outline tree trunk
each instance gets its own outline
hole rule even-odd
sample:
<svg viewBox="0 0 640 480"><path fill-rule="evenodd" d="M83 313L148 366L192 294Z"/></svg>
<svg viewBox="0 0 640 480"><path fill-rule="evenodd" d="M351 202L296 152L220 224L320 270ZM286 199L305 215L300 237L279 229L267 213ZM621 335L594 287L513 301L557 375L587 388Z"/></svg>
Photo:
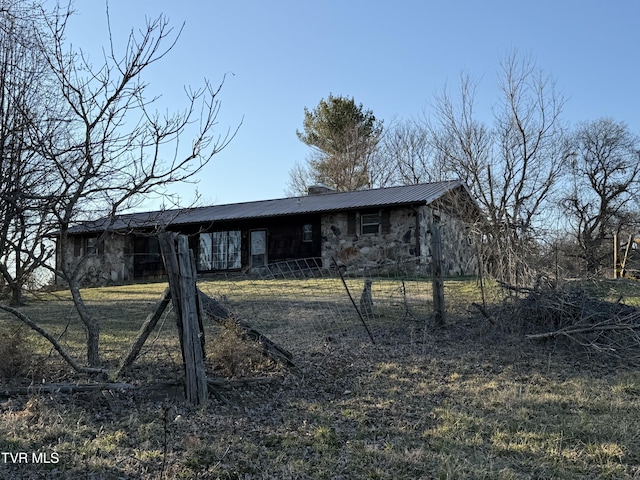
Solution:
<svg viewBox="0 0 640 480"><path fill-rule="evenodd" d="M24 301L22 291L22 286L15 283L12 283L10 286L12 293L11 303L9 303L13 306L20 306L24 304Z"/></svg>
<svg viewBox="0 0 640 480"><path fill-rule="evenodd" d="M17 281L17 277L15 278L10 274L5 265L0 264L0 272L6 284L9 288L11 292L10 306L19 306L23 305L22 287L21 283Z"/></svg>
<svg viewBox="0 0 640 480"><path fill-rule="evenodd" d="M100 364L99 349L100 324L91 314L87 308L81 295L79 286L77 281L74 278L69 281L69 286L73 301L81 320L85 326L87 334L87 362L90 367L98 367Z"/></svg>
<svg viewBox="0 0 640 480"><path fill-rule="evenodd" d="M11 296L10 305L16 307L24 305L24 301L22 289L22 285L18 282L12 279L6 282L11 292Z"/></svg>

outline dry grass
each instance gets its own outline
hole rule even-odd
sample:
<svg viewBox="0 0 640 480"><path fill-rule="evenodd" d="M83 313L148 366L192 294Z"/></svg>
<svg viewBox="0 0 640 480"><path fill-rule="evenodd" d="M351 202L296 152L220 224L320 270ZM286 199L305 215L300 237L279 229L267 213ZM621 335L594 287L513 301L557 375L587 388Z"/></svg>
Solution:
<svg viewBox="0 0 640 480"><path fill-rule="evenodd" d="M185 406L174 390L151 394L145 390L10 398L0 402L0 452L56 452L58 463L18 464L0 461L0 478L135 478L170 479L289 478L528 479L637 478L640 474L640 374L623 363L593 357L549 343L537 344L493 330L482 318L472 317L460 303L451 312L447 329L435 331L412 319L371 318L377 341L375 346L363 335L340 339L325 338L304 330L298 333L301 347L282 345L294 351L299 371L292 372L259 359L251 345L233 343L237 340L209 326L207 344L211 374L270 377L274 380L223 392L226 401L212 399L204 409ZM162 284L86 291L103 320L103 356L107 364L114 362L165 287ZM140 384L180 377L180 360L171 315L167 315L161 329L126 380ZM45 305L33 303L25 308L62 336L66 346L82 354L82 334L66 301L49 299ZM69 373L44 344L26 332L21 340L47 359L39 375L51 380L69 378ZM282 317L263 324L277 335L283 322L290 330L295 324L295 301L305 297L299 291ZM473 282L446 282L449 290L476 302L477 289ZM259 309L259 298L250 294L244 300L253 302L246 314ZM303 329L317 325L317 320L301 322ZM11 321L1 316L0 327L7 328ZM625 295L636 299L632 283ZM281 292L296 291L289 284ZM298 319L310 313L300 309Z"/></svg>

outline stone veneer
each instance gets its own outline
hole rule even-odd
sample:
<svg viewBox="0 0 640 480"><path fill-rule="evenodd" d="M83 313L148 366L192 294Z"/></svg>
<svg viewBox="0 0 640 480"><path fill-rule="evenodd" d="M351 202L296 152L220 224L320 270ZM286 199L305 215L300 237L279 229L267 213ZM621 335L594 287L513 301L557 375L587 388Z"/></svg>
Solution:
<svg viewBox="0 0 640 480"><path fill-rule="evenodd" d="M89 255L83 260L84 264L82 268L81 286L92 286L119 285L131 282L133 278L133 241L131 236L111 234L104 239L104 251L99 255ZM85 253L84 248L86 244L84 239L82 239L83 246L80 252L81 256L75 256L75 251L74 241L69 242L67 246L67 258L74 267Z"/></svg>
<svg viewBox="0 0 640 480"><path fill-rule="evenodd" d="M431 273L431 235L429 230L434 220L434 210L427 205L414 208L410 207L397 208L390 211L390 224L389 233L360 234L360 212L356 212L356 235L348 234L348 216L347 212L324 215L321 222L323 266L329 267L333 264L332 257L340 265L345 265L349 271L361 271L367 269L385 267L393 268L399 264L408 264L413 262L424 273ZM435 211L442 229L443 273L448 276L472 274L477 270L474 251L469 235L469 230L464 222L441 211Z"/></svg>

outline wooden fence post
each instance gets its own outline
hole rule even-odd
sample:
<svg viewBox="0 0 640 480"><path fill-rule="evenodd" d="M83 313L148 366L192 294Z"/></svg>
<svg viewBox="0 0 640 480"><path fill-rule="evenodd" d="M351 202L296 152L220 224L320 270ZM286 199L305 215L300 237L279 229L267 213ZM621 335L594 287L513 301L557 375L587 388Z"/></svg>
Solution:
<svg viewBox="0 0 640 480"><path fill-rule="evenodd" d="M204 353L202 347L202 338L204 334L200 326L196 284L196 273L193 266L192 254L188 247L188 241L186 236L164 231L158 237L168 277L180 340L185 371L185 394L187 401L197 405L205 403L208 397L208 388L204 363Z"/></svg>
<svg viewBox="0 0 640 480"><path fill-rule="evenodd" d="M616 233L614 233L613 236L613 278L616 279L618 278L618 247L619 249L618 241L618 237Z"/></svg>
<svg viewBox="0 0 640 480"><path fill-rule="evenodd" d="M442 255L441 225L434 219L430 229L431 230L432 250L432 274L433 296L435 319L433 324L437 327L443 327L445 324L445 311L444 288L442 269L443 260Z"/></svg>

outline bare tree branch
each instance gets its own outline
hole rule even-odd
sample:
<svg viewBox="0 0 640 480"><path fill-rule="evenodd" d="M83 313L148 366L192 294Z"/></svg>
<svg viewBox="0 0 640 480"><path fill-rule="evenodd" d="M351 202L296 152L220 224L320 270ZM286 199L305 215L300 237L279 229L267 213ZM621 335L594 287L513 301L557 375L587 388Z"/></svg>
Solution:
<svg viewBox="0 0 640 480"><path fill-rule="evenodd" d="M64 360L78 373L99 374L107 374L106 370L98 368L83 367L69 355L56 339L47 331L18 310L12 307L6 305L0 304L0 310L3 310L11 314L42 336L47 339Z"/></svg>

